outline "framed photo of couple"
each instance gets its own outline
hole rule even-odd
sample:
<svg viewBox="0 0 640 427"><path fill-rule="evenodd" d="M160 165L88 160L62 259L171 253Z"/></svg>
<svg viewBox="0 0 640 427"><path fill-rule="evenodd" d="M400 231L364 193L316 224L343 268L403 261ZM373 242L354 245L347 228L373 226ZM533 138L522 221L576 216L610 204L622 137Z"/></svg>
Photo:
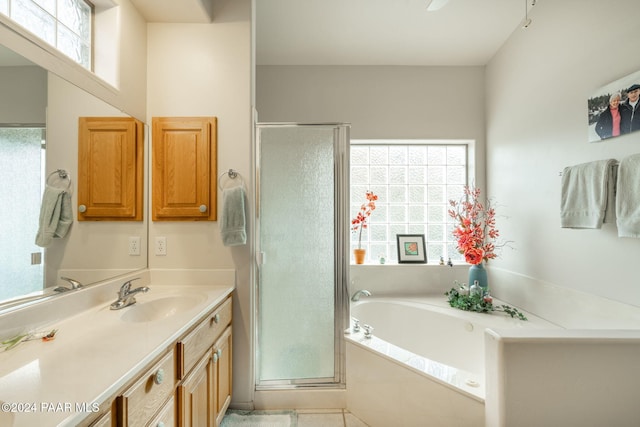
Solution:
<svg viewBox="0 0 640 427"><path fill-rule="evenodd" d="M638 71L598 88L588 100L588 142L596 142L620 136L640 130L640 71Z"/></svg>
<svg viewBox="0 0 640 427"><path fill-rule="evenodd" d="M425 245L424 234L404 235L397 235L397 241L398 263L426 263L427 261L425 250Z"/></svg>

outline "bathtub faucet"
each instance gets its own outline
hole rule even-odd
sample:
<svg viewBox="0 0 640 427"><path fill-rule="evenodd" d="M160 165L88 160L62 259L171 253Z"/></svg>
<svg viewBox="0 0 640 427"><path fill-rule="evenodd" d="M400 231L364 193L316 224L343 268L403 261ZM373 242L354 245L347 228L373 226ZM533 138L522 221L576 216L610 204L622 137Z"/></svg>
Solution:
<svg viewBox="0 0 640 427"><path fill-rule="evenodd" d="M372 295L371 292L365 289L363 289L355 292L352 297L351 300L355 302L360 300L360 298L362 295L367 296L367 297Z"/></svg>
<svg viewBox="0 0 640 427"><path fill-rule="evenodd" d="M369 339L372 337L372 333L374 329L373 327L367 324L365 324L364 326L363 324L364 333L364 337L368 339Z"/></svg>

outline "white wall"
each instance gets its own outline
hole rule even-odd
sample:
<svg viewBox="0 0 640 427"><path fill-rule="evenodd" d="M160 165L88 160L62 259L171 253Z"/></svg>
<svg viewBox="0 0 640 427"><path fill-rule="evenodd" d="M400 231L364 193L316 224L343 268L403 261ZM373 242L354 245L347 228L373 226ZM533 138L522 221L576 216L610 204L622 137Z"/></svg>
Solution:
<svg viewBox="0 0 640 427"><path fill-rule="evenodd" d="M214 21L210 24L170 24L152 23L148 25L148 74L147 123L151 123L152 117L175 116L216 116L218 120L218 175L230 168L237 170L243 178L252 198L251 187L253 176L251 158L251 4L250 0L235 0L214 3ZM237 290L234 294L234 405L242 405L252 401L251 361L253 356L251 334L252 308L250 283L251 265L249 245L229 248L223 246L217 222L167 222L157 221L150 224L150 269L174 268L179 269L236 269ZM166 236L167 256L155 256L153 246L156 236ZM218 192L218 218L220 218L221 192Z"/></svg>
<svg viewBox="0 0 640 427"><path fill-rule="evenodd" d="M330 122L334 121L351 123L351 139L475 139L476 184L483 186L484 182L484 148L485 140L484 107L484 67L410 67L388 66L258 66L256 73L256 106L259 122ZM377 294L390 293L440 293L451 288L455 279L466 281L464 272L438 266L386 266L381 267L369 266L352 266L350 291L366 288ZM429 264L437 264L437 260L431 260ZM399 273L405 279L399 280Z"/></svg>
<svg viewBox="0 0 640 427"><path fill-rule="evenodd" d="M128 0L118 0L118 6L100 14L110 15L110 19L97 19L98 23L110 24L108 28L102 27L98 39L106 38L112 46L112 54L109 75L102 78L99 71L94 75L55 49L42 42L0 13L0 39L2 44L18 53L34 63L54 73L120 109L141 120L146 118L146 22ZM97 69L103 68L99 59L96 64Z"/></svg>
<svg viewBox="0 0 640 427"><path fill-rule="evenodd" d="M480 67L430 67L364 66L258 66L256 73L256 105L259 122L351 122L351 139L405 138L410 139L471 139L477 141L476 162L483 165L485 132L484 117L484 69ZM483 180L483 172L480 168L477 179Z"/></svg>
<svg viewBox="0 0 640 427"><path fill-rule="evenodd" d="M640 4L637 0L606 2L592 0L540 2L531 13L532 25L526 30L517 30L487 67L487 186L489 193L498 203L498 226L504 238L513 241L514 251L506 250L493 265L539 284L530 289L516 289L507 273L503 282L491 284L504 294L531 293L517 302L526 306L544 283L640 306L640 290L634 268L640 257L640 240L617 237L616 226L606 225L600 230L560 229L559 212L561 172L565 166L609 158L620 159L628 155L640 152L640 132L597 143L587 143L587 99L597 88L639 70L638 39ZM565 310L571 311L570 301L565 301Z"/></svg>
<svg viewBox="0 0 640 427"><path fill-rule="evenodd" d="M47 138L47 149L46 153L47 171L64 169L70 174L72 185L72 206L74 222L65 239L55 239L45 253L46 261L45 283L47 287L59 285L59 276L68 276L87 284L118 275L128 271L146 268L146 243L142 244L140 256L128 256L128 236L139 236L146 240L148 217L141 221L77 221L78 167L78 118L82 116L93 117L129 117L117 109L52 73L48 73Z"/></svg>
<svg viewBox="0 0 640 427"><path fill-rule="evenodd" d="M2 117L1 123L17 123L44 124L46 120L47 92L47 72L40 67L32 66L17 66L13 67L0 67L0 90L3 100L11 100L11 102L6 102L0 103L0 117Z"/></svg>

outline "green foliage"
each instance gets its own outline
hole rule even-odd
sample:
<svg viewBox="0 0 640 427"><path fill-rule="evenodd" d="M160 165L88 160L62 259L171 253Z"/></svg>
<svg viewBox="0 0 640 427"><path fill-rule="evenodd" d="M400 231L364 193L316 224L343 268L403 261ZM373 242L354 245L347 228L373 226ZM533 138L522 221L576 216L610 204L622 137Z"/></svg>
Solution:
<svg viewBox="0 0 640 427"><path fill-rule="evenodd" d="M521 320L527 320L527 318L517 309L504 304L498 306L494 306L491 297L487 297L479 295L471 295L461 294L458 289L453 288L444 294L448 297L448 300L450 306L461 310L485 313L496 311L500 311L510 315L513 318L518 318Z"/></svg>

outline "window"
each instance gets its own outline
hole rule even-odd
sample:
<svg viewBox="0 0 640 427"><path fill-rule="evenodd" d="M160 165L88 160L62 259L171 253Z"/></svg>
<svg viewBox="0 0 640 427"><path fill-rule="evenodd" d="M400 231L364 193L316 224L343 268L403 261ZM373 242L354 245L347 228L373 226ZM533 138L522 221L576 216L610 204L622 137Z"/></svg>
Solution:
<svg viewBox="0 0 640 427"><path fill-rule="evenodd" d="M0 0L0 11L22 26L78 63L88 69L92 67L92 5L84 0Z"/></svg>
<svg viewBox="0 0 640 427"><path fill-rule="evenodd" d="M367 262L377 262L382 255L388 260L397 261L396 234L424 234L428 263L437 263L442 256L444 260L463 261L462 256L458 253L452 234L452 222L447 213L450 199L460 199L468 179L468 163L471 141L457 141L373 140L351 140L351 175L350 192L351 218L355 217L365 199L365 192L371 190L379 197L376 203L376 209L371 216L368 228L363 231L362 247L367 250ZM352 232L351 246L356 249L358 242L358 235Z"/></svg>

